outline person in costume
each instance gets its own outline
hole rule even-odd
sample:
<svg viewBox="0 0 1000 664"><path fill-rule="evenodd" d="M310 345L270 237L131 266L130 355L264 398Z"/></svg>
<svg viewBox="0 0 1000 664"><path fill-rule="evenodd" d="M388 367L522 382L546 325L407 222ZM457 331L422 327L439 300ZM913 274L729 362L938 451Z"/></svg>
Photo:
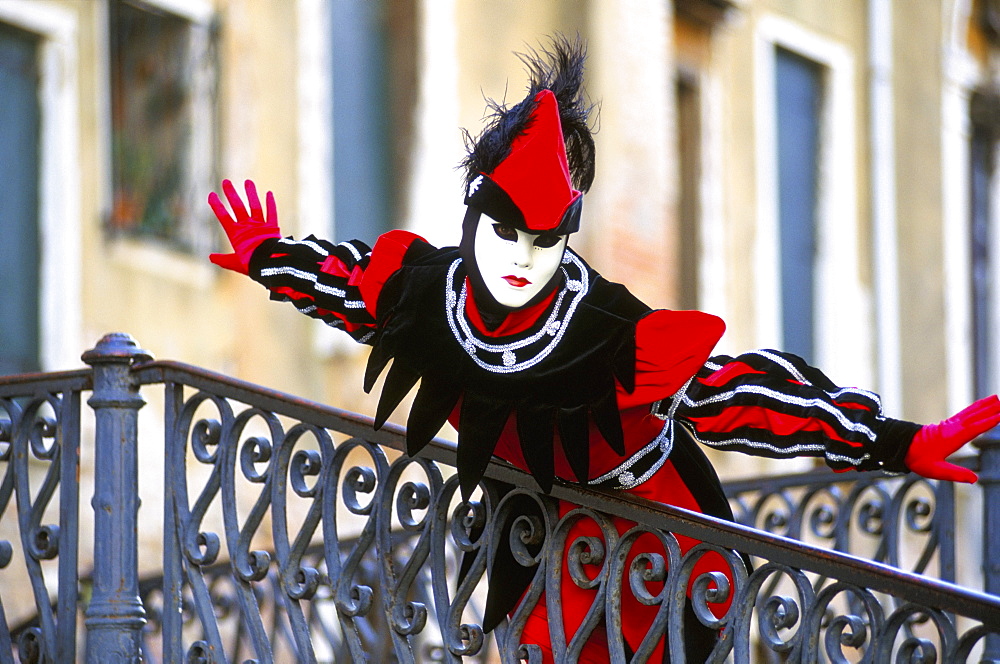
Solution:
<svg viewBox="0 0 1000 664"><path fill-rule="evenodd" d="M1000 422L1000 400L992 395L939 424L923 425L884 417L878 396L864 389L839 387L796 355L760 349L735 357L710 355L725 329L721 318L702 312L653 310L621 285L604 280L568 244L581 222L583 197L594 179L594 148L583 89L584 47L557 37L549 50L523 56L531 77L526 98L510 106L491 103L493 114L482 134L469 140L465 166L465 214L460 245L438 249L413 233L396 229L380 236L372 249L359 240L334 243L311 236L299 241L281 236L274 197L269 191L262 207L254 182L246 181L247 208L231 181L222 182L228 207L214 191L208 199L234 250L209 257L216 265L248 275L267 288L273 300L285 301L372 347L363 386L367 392L389 365L375 417L377 429L419 382L407 419L407 453L416 455L448 421L457 429L457 471L463 498L469 499L494 455L528 471L546 493L556 480L618 491L732 520L719 480L700 445L770 457L817 456L835 470L911 471L933 479L973 482L976 474L945 461L951 453ZM516 606L527 582L491 584L483 627L489 631ZM562 591L565 633L571 636L584 618L593 594L569 581L564 564ZM637 648L657 609L623 596L623 635L628 648ZM521 642L539 644L548 663L552 659L544 597L532 611ZM701 661L714 645L715 634L689 617L685 630L688 661ZM592 636L579 661L608 662L606 635L600 627ZM598 533L596 526L580 522L568 538ZM670 661L663 638L649 661ZM620 534L635 524L616 519ZM684 551L697 542L678 537Z"/></svg>

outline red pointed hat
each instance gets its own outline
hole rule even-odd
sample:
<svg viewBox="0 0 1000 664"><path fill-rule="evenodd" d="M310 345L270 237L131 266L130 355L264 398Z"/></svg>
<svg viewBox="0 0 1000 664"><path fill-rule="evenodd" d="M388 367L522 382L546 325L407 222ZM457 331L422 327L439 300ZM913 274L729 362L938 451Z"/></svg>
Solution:
<svg viewBox="0 0 1000 664"><path fill-rule="evenodd" d="M533 233L551 232L562 234L575 232L579 227L582 193L573 188L557 99L551 90L543 89L533 97L534 106L524 130L511 143L509 155L500 162L492 172L479 174L469 184L465 202L496 220Z"/></svg>

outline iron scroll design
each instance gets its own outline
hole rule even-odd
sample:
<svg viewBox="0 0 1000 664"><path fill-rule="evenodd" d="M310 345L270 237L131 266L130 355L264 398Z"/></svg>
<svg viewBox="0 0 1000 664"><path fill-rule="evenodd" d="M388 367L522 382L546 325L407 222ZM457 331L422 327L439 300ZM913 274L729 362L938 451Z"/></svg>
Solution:
<svg viewBox="0 0 1000 664"><path fill-rule="evenodd" d="M931 481L916 475L895 476L881 473L836 473L827 469L818 469L810 472L726 482L725 487L737 522L797 540L806 541L828 548L949 581L955 580L955 488L953 483Z"/></svg>
<svg viewBox="0 0 1000 664"><path fill-rule="evenodd" d="M479 661L485 654L481 618L472 594L486 569L481 525L489 521L489 498L467 505L457 498L457 476L444 477L440 466L429 459L401 457L385 444L389 438L398 445L398 431L375 441L369 424L335 410L260 392L252 393L173 366L149 366L137 372L143 381L162 382L166 390L166 534L163 593L148 632L155 637L166 661L284 661L427 661L428 652L447 661ZM463 558L470 572L460 584L455 573ZM223 595L228 609L220 621L218 603ZM200 472L202 483L191 482Z"/></svg>
<svg viewBox="0 0 1000 664"><path fill-rule="evenodd" d="M128 370L134 389L162 386L164 411L163 577L136 584L143 660L154 662L383 662L542 661L542 649L526 635L532 607L544 601L555 661L576 661L590 637L606 633L610 662L645 662L660 639L665 639L673 662L685 662L690 617L720 634L710 662L972 662L987 657L988 639L1000 633L1000 599L891 566L902 559L884 534L895 519L902 541L920 535L933 543L916 554L915 570L948 572L938 523L951 508L935 487L914 479L859 475L856 482L828 487L788 479L779 500L793 506L768 522L784 527L776 534L619 494L559 483L543 496L526 474L494 461L470 503L458 496L454 445L435 439L417 459L403 456L403 430L390 425L375 433L369 419L183 364L141 360ZM88 595L78 592L78 471L81 393L94 389L88 371L0 380L0 514L8 524L16 510L20 546L0 541L0 579L23 564L39 616L13 630L2 613L9 586L0 584L0 662L75 660L77 615ZM490 562L503 542L530 579L521 604L494 633L483 634L482 611ZM855 536L836 527L845 517L872 537L875 561L834 551ZM559 591L563 582L585 590L579 629L566 629ZM625 643L621 621L635 619L622 608L635 602L651 607L642 642ZM732 497L766 522L769 509L736 486ZM869 496L814 510L819 494ZM91 399L93 409L136 406L131 392L128 400ZM87 606L88 627L108 629ZM699 564L710 557L716 571L703 573ZM58 495L58 528L50 519Z"/></svg>
<svg viewBox="0 0 1000 664"><path fill-rule="evenodd" d="M78 519L81 392L92 387L88 370L47 374L0 378L0 522L16 526L19 543L4 538L10 531L6 527L0 537L0 572L8 583L30 588L36 615L25 627L11 629L3 596L0 592L0 662L12 662L15 651L23 662L75 661L78 591Z"/></svg>
<svg viewBox="0 0 1000 664"><path fill-rule="evenodd" d="M493 463L479 491L468 504L457 498L453 446L436 440L419 459L402 456L403 431L391 426L373 433L368 419L170 362L155 362L135 370L139 381L167 386L168 507L177 545L165 573L162 616L192 614L197 628L162 621L164 660L229 661L237 654L224 641L206 569L227 553L242 646L256 662L277 661L276 646L300 661L329 661L333 651L349 653L350 661L477 661L493 652L504 662L542 662L542 651L523 636L534 603L545 600L555 661L575 661L595 630L606 630L611 662L645 662L659 638L666 638L673 661L685 661L684 608L688 603L699 621L722 634L710 661L753 662L768 652L780 661L880 662L903 656L922 662L971 662L987 633L1000 631L1000 600L871 561L861 560L735 524L624 496L558 484L549 497L537 493L529 477L503 463ZM510 547L519 564L535 571L521 604L492 637L482 633L480 612L489 561L504 530L508 523ZM627 644L621 636L622 602L630 597L657 610L641 644ZM566 579L589 592L591 602L576 633L565 633L558 587ZM265 595L286 620L279 643L264 625ZM236 482L260 487L253 501L236 517ZM698 575L698 562L709 555L725 561L730 572ZM208 480L191 491L185 461L209 467ZM206 515L213 504L221 505L223 531L206 528ZM583 521L597 534L568 541L573 524ZM637 524L623 533L611 525L613 516ZM255 539L271 540L275 558L252 544ZM756 567L747 571L737 550L754 556ZM300 503L297 520L288 517L292 497ZM703 542L691 548L681 546L677 535ZM560 517L559 499L577 505ZM305 554L320 542L323 556ZM267 513L272 532L263 533Z"/></svg>

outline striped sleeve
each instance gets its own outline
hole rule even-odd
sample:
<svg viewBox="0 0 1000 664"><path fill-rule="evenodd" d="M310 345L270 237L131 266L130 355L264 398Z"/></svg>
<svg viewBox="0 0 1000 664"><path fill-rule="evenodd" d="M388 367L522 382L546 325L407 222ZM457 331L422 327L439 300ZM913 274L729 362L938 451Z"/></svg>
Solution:
<svg viewBox="0 0 1000 664"><path fill-rule="evenodd" d="M300 242L289 238L266 240L256 249L250 262L249 275L268 289L273 300L290 302L302 313L321 320L333 327L344 330L360 343L368 342L373 335L375 320L368 311L359 287L360 281L371 259L371 250L365 243L355 240L336 244L310 236Z"/></svg>
<svg viewBox="0 0 1000 664"><path fill-rule="evenodd" d="M714 356L671 398L660 406L669 410L665 414L688 425L699 441L710 447L775 458L802 456L823 457L833 470L882 470L905 473L904 456L920 425L884 417L879 396L864 389L836 386L821 372L794 355L772 350L758 350L735 357Z"/></svg>

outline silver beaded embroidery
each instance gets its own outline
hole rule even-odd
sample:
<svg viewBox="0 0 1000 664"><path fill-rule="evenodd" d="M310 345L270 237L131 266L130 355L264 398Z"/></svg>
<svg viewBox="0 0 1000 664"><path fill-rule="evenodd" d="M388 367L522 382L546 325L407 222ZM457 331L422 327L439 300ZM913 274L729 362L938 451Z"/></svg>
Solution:
<svg viewBox="0 0 1000 664"><path fill-rule="evenodd" d="M564 275L564 285L557 295L556 301L548 318L538 331L530 336L509 343L495 344L478 337L465 316L465 309L468 293L464 278L456 282L456 271L462 259L457 259L450 265L445 286L446 318L454 337L479 367L494 373L514 373L530 368L550 354L562 339L568 324L575 312L579 303L590 290L586 275L586 269L580 258L568 249L561 262L567 267L560 267ZM515 352L541 342L541 348L528 357L519 361Z"/></svg>
<svg viewBox="0 0 1000 664"><path fill-rule="evenodd" d="M625 461L607 473L599 477L589 480L587 484L607 486L610 482L610 488L623 489L631 489L647 480L660 469L669 457L672 451L674 442L674 421L670 419L665 421L660 433L649 443ZM631 470L639 461L657 454L655 461L638 478Z"/></svg>

